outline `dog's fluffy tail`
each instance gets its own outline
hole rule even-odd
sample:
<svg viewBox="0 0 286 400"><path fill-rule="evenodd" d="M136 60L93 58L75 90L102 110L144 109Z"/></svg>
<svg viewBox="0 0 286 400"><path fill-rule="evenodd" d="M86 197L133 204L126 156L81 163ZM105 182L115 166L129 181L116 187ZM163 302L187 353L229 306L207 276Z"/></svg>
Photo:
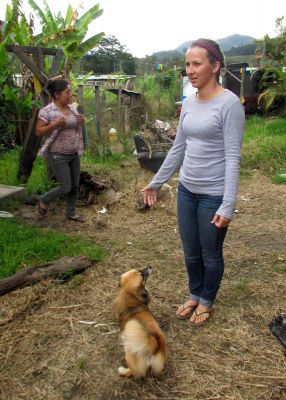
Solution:
<svg viewBox="0 0 286 400"><path fill-rule="evenodd" d="M123 332L121 336L125 351L126 351L135 355L139 355L147 357L156 354L159 350L163 350L165 353L165 344L161 343L162 339L160 335L156 332L152 332L151 330L146 330L140 322L136 320L129 320L126 324Z"/></svg>

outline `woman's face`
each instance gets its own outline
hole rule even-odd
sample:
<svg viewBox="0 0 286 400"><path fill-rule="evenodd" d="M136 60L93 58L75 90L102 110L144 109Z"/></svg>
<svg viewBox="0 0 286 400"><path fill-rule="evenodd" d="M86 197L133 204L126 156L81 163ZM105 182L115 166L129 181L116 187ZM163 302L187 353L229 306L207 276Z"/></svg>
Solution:
<svg viewBox="0 0 286 400"><path fill-rule="evenodd" d="M70 85L68 85L63 91L56 93L56 100L63 105L66 105L71 103L72 97L72 91Z"/></svg>
<svg viewBox="0 0 286 400"><path fill-rule="evenodd" d="M213 81L216 81L216 74L218 71L220 66L219 62L211 64L208 58L208 54L206 49L199 47L194 47L187 50L186 56L186 62L185 60L186 73L193 87L200 89L204 88L207 84Z"/></svg>

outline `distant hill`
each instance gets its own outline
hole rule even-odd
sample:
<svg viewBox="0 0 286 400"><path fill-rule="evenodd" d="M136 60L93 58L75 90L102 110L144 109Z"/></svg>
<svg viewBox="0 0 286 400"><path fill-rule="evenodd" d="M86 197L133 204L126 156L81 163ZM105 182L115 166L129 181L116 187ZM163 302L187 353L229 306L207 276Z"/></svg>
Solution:
<svg viewBox="0 0 286 400"><path fill-rule="evenodd" d="M242 47L248 45L253 44L255 39L251 36L236 34L229 36L220 39L216 39L216 41L221 47L223 51L227 51L233 48L238 47ZM153 53L153 56L157 56L160 59L169 58L174 57L174 53L179 56L185 54L187 49L194 40L190 40L183 43L173 50L168 51L164 51Z"/></svg>
<svg viewBox="0 0 286 400"><path fill-rule="evenodd" d="M221 39L216 40L220 46L223 51L227 51L233 47L241 47L246 45L253 44L254 40L255 40L253 37L244 35L235 34Z"/></svg>

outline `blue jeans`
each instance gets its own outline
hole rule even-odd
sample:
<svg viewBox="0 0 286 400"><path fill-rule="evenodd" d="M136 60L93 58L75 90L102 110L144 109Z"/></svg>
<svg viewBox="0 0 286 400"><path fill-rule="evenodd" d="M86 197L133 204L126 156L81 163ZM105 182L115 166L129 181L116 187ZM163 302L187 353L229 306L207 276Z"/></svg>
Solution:
<svg viewBox="0 0 286 400"><path fill-rule="evenodd" d="M223 243L228 228L217 228L211 221L222 202L222 196L213 196L201 194L194 194L189 191L179 182L178 193L178 200L177 204L178 210L178 224L183 247L185 260L189 281L190 298L206 306L211 306L215 300L224 272Z"/></svg>
<svg viewBox="0 0 286 400"><path fill-rule="evenodd" d="M79 188L80 170L80 158L77 153L73 154L49 153L49 158L53 173L57 181L58 186L52 189L48 192L41 196L41 201L47 204L53 201L62 196L67 196L66 211L66 216L72 216L75 214L76 204L78 193Z"/></svg>

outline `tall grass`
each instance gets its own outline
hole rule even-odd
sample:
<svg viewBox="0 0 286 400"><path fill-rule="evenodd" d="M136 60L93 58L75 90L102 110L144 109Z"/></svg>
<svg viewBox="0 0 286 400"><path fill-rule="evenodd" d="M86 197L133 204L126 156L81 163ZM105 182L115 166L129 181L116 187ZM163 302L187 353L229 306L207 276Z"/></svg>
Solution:
<svg viewBox="0 0 286 400"><path fill-rule="evenodd" d="M39 229L23 225L14 220L6 219L8 220L1 220L0 227L0 279L11 275L18 270L24 269L31 266L48 262L64 256L86 255L90 257L93 261L97 261L103 258L105 253L102 248L96 245L72 236L59 233L55 231Z"/></svg>
<svg viewBox="0 0 286 400"><path fill-rule="evenodd" d="M96 172L103 172L110 169L114 169L118 168L119 163L134 157L131 151L123 153L113 153L115 154L108 153L99 155L98 153L91 151L85 151L81 158L81 169L89 171L92 173L96 174ZM17 173L20 153L20 149L14 149L7 152L0 153L0 184L15 186L19 186L19 182L17 178ZM26 185L28 194L34 193L41 194L49 190L54 185L49 179L47 174L45 162L42 158L36 158L31 175Z"/></svg>
<svg viewBox="0 0 286 400"><path fill-rule="evenodd" d="M165 72L160 72L160 71L153 75L145 75L135 80L135 86L136 90L142 93L144 97L144 103L146 111L151 119L168 119L172 118L176 110L175 102L180 100L181 96L181 82L179 73L175 71L170 70Z"/></svg>
<svg viewBox="0 0 286 400"><path fill-rule="evenodd" d="M246 128L243 148L242 169L259 169L271 176L275 183L286 183L286 176L284 179L283 174L286 174L286 118L274 118L268 119L258 116L254 116L246 120Z"/></svg>
<svg viewBox="0 0 286 400"><path fill-rule="evenodd" d="M17 178L17 174L20 154L20 148L15 148L15 149L5 152L0 153L0 183L5 185L18 186L19 182ZM31 175L26 186L28 193L30 194L33 192L42 193L48 190L53 186L48 177L45 163L43 159L38 157L35 161Z"/></svg>

